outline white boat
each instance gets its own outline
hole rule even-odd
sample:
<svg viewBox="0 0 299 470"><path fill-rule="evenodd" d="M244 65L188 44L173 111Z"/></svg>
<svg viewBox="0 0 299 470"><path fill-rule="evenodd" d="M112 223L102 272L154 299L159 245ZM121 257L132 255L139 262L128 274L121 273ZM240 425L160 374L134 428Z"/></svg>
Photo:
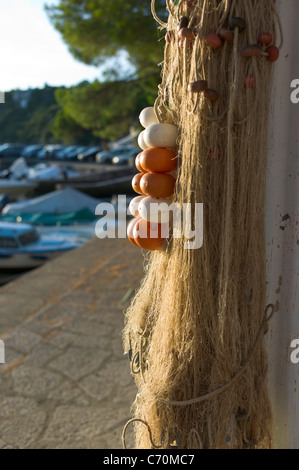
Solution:
<svg viewBox="0 0 299 470"><path fill-rule="evenodd" d="M27 270L35 268L65 252L72 250L86 243L88 238L69 232L51 233L51 231L40 234L37 229L28 224L16 223L0 222L0 270L3 271Z"/></svg>
<svg viewBox="0 0 299 470"><path fill-rule="evenodd" d="M39 182L52 181L59 182L80 176L80 172L72 170L60 164L49 164L42 162L32 167L28 166L24 157L18 157L7 170L3 170L0 174L0 182L7 181L12 181L15 183L23 183L16 186L25 187L27 182L27 187L37 187Z"/></svg>
<svg viewBox="0 0 299 470"><path fill-rule="evenodd" d="M60 164L56 165L48 165L44 163L40 163L33 168L28 168L27 173L27 179L30 181L49 181L53 180L58 181L63 181L63 180L80 176L80 172L71 170L67 168Z"/></svg>

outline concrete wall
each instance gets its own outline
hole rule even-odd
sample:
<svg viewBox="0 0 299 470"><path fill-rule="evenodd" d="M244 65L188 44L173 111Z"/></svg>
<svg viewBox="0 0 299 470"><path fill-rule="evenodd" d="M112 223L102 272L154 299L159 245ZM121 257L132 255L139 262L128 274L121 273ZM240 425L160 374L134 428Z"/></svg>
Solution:
<svg viewBox="0 0 299 470"><path fill-rule="evenodd" d="M284 33L284 44L279 60L275 65L275 71L269 141L269 153L267 181L266 225L268 295L268 302L276 304L276 313L271 321L267 341L269 360L269 384L274 416L274 444L277 449L299 449L299 364L292 363L290 357L292 351L291 344L292 340L299 339L299 292L298 287L299 273L299 130L299 104L292 104L290 97L292 91L291 82L295 79L299 79L299 31L298 26L299 0L278 0L276 4L282 21Z"/></svg>

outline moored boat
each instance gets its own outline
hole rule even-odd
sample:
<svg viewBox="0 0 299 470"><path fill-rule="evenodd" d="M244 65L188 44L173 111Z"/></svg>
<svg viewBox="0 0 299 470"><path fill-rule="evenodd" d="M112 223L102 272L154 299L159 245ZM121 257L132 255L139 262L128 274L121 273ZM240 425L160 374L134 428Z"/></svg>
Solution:
<svg viewBox="0 0 299 470"><path fill-rule="evenodd" d="M61 233L54 236L50 233L40 234L38 230L29 224L4 222L0 222L0 271L19 271L33 269L67 251L72 250L82 245L87 241L86 237L77 237L73 234Z"/></svg>

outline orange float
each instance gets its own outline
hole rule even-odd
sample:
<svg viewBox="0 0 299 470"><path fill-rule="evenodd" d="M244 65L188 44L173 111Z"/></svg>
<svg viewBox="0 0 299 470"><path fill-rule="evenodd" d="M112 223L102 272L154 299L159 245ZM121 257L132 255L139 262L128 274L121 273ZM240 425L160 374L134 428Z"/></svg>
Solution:
<svg viewBox="0 0 299 470"><path fill-rule="evenodd" d="M151 251L153 251L161 249L164 241L164 238L161 237L162 228L161 224L153 223L147 221L141 218L138 218L133 227L133 238L138 247Z"/></svg>
<svg viewBox="0 0 299 470"><path fill-rule="evenodd" d="M207 35L205 39L206 44L212 48L216 49L221 47L223 43L223 41L221 37L217 34L213 33L211 33Z"/></svg>
<svg viewBox="0 0 299 470"><path fill-rule="evenodd" d="M141 153L138 161L141 168L143 172L148 172L167 173L172 171L176 169L177 165L177 161L176 154L170 150L163 148L154 147L145 150Z"/></svg>
<svg viewBox="0 0 299 470"><path fill-rule="evenodd" d="M145 172L141 166L140 161L140 157L142 153L141 151L136 157L135 160L135 165L138 170L139 171L143 173Z"/></svg>
<svg viewBox="0 0 299 470"><path fill-rule="evenodd" d="M135 240L134 238L133 231L134 228L139 219L141 219L141 217L137 217L133 219L132 219L129 223L127 227L127 236L130 242L135 245L138 246L139 246Z"/></svg>
<svg viewBox="0 0 299 470"><path fill-rule="evenodd" d="M273 39L272 35L269 33L263 33L259 35L258 39L258 43L261 45L269 46L272 43Z"/></svg>
<svg viewBox="0 0 299 470"><path fill-rule="evenodd" d="M226 28L221 28L219 32L219 36L225 41L229 44L232 44L234 41L234 32Z"/></svg>
<svg viewBox="0 0 299 470"><path fill-rule="evenodd" d="M159 173L149 172L144 174L143 174L140 180L140 185L141 195L142 193L155 198L168 198L173 194L176 180L173 176L167 173Z"/></svg>
<svg viewBox="0 0 299 470"><path fill-rule="evenodd" d="M142 195L145 194L142 190L140 186L140 184L141 178L146 174L140 172L133 177L132 182L132 187L135 192Z"/></svg>
<svg viewBox="0 0 299 470"><path fill-rule="evenodd" d="M279 55L279 50L276 46L272 45L268 46L270 47L267 47L265 52L268 54L267 60L271 62L275 62L278 59Z"/></svg>

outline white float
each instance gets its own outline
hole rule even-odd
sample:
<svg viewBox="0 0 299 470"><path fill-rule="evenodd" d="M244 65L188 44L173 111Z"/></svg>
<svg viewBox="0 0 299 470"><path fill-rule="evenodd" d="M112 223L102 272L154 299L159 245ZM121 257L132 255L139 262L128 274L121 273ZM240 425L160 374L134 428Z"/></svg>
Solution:
<svg viewBox="0 0 299 470"><path fill-rule="evenodd" d="M138 206L141 201L145 196L141 196L143 195L135 197L130 201L129 208L129 210L131 214L135 217L139 216Z"/></svg>
<svg viewBox="0 0 299 470"><path fill-rule="evenodd" d="M145 149L149 148L145 142L144 140L144 136L145 130L141 132L138 137L138 146L143 150L147 150Z"/></svg>
<svg viewBox="0 0 299 470"><path fill-rule="evenodd" d="M176 206L173 202L173 206L169 199L159 199L146 196L147 197L142 197L139 203L138 208L138 212L141 217L145 220L155 223L168 223L172 218L172 209L176 210Z"/></svg>
<svg viewBox="0 0 299 470"><path fill-rule="evenodd" d="M178 135L178 131L177 127L171 124L165 124L159 123L161 124L153 124L146 128L143 135L143 139L145 143L148 147L153 147L172 148L176 147L176 142Z"/></svg>
<svg viewBox="0 0 299 470"><path fill-rule="evenodd" d="M156 116L154 109L154 107L148 107L144 109L143 109L139 116L139 120L142 126L145 128L153 124L157 124L160 122L159 121Z"/></svg>

